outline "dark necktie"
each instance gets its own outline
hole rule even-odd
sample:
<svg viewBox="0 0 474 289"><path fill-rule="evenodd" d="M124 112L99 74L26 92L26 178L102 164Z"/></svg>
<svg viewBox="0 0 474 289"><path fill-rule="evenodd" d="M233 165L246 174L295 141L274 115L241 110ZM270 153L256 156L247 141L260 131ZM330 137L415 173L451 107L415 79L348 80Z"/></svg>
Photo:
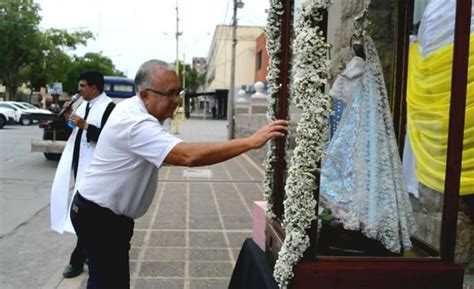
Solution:
<svg viewBox="0 0 474 289"><path fill-rule="evenodd" d="M81 141L83 130L82 128L78 128L78 130L75 138L73 154L73 160L72 162L73 166L74 178L77 179L77 175L79 159ZM87 104L85 114L83 118L85 120L87 120L90 108L90 104L88 102Z"/></svg>

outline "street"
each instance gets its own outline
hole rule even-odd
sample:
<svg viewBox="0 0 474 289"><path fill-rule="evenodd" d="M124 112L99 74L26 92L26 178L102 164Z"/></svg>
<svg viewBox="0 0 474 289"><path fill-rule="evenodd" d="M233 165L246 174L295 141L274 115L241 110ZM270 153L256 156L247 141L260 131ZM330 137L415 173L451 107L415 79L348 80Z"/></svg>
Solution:
<svg viewBox="0 0 474 289"><path fill-rule="evenodd" d="M42 153L30 153L30 145L31 139L35 138L40 139L42 135L42 130L36 125L25 126L15 125L10 125L0 130L1 146L1 173L0 182L2 188L0 198L0 236L2 237L14 231L18 226L27 221L40 210L49 204L49 196L51 184L54 177L57 162L46 161Z"/></svg>
<svg viewBox="0 0 474 289"><path fill-rule="evenodd" d="M1 162L0 171L0 283L2 289L35 288L54 288L61 280L61 273L68 261L64 259L75 245L75 237L70 234L62 236L51 231L49 220L49 200L50 190L57 164L55 161L47 161L41 153L30 152L31 139L42 137L42 130L36 125L25 126L15 125L8 125L0 130L1 149L0 158Z"/></svg>

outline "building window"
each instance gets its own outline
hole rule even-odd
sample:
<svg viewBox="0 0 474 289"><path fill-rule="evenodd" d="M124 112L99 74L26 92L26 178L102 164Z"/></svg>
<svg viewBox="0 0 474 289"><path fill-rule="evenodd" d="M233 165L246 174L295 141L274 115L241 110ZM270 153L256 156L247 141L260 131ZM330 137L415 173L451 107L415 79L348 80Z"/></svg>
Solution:
<svg viewBox="0 0 474 289"><path fill-rule="evenodd" d="M257 54L256 65L256 69L257 71L261 69L262 67L262 52L264 51L260 50Z"/></svg>

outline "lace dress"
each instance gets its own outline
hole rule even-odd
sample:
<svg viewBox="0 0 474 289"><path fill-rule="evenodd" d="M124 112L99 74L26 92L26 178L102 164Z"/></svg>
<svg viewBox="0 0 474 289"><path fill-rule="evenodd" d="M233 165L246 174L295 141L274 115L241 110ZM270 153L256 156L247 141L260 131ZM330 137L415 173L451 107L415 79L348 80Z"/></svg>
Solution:
<svg viewBox="0 0 474 289"><path fill-rule="evenodd" d="M346 65L346 69L337 77L331 90L329 94L332 98L332 108L333 112L330 117L330 138L332 138L336 131L342 117L342 114L348 101L349 101L352 96L354 90L359 86L361 82L362 76L365 70L365 61L361 58L356 56Z"/></svg>
<svg viewBox="0 0 474 289"><path fill-rule="evenodd" d="M411 248L410 234L414 233L416 227L408 194L402 171L391 118L383 75L378 55L371 39L365 37L364 42L367 58L364 67L357 59L358 65L350 66L346 69L357 69L364 68L363 74L353 82L344 80L346 86L350 88L349 93L343 95L340 99L346 99L347 103L338 128L328 146L326 155L322 161L320 195L323 205L331 209L335 217L339 218L347 230L358 230L368 237L380 241L384 247L393 252L398 253L403 249ZM344 92L344 87L339 89Z"/></svg>

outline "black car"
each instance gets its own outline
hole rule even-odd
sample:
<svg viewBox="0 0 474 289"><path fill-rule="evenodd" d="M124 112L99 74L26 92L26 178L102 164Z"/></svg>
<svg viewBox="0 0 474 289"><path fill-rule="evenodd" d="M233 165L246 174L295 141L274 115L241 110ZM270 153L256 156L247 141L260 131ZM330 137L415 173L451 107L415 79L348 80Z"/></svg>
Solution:
<svg viewBox="0 0 474 289"><path fill-rule="evenodd" d="M61 156L61 153L65 146L66 142L73 130L68 126L64 117L53 117L46 123L41 124L38 126L44 130L43 136L43 140L36 140L32 141L32 151L43 152L47 160L59 160ZM134 81L125 77L105 76L104 79L104 92L116 103L126 98L129 98L135 95L136 91Z"/></svg>

